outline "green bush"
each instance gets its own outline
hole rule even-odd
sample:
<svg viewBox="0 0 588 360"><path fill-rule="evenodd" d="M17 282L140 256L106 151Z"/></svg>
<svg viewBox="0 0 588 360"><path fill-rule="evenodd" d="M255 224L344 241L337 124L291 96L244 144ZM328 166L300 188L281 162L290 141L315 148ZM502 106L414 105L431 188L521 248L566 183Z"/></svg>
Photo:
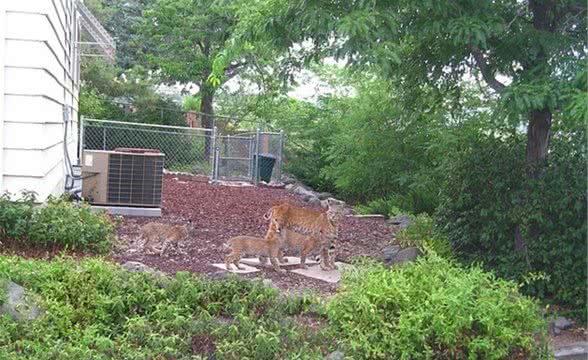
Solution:
<svg viewBox="0 0 588 360"><path fill-rule="evenodd" d="M26 235L29 224L33 215L33 209L35 198L35 194L31 192L23 193L19 200L13 201L11 199L11 195L7 193L2 194L0 197L0 227L1 233L3 239L20 238Z"/></svg>
<svg viewBox="0 0 588 360"><path fill-rule="evenodd" d="M490 136L481 136L463 143L462 150L453 156L445 171L446 179L442 191L443 200L438 212L438 221L451 242L457 257L466 263L482 262L486 268L493 269L497 274L520 282L529 273L542 273L546 275L542 280L532 282L523 288L524 292L578 311L581 318L586 319L587 266L586 249L586 130L564 131L555 126L552 138L548 164L539 180L527 180L524 171L524 139L517 137L502 139ZM528 244L528 259L515 251L515 238L518 229Z"/></svg>
<svg viewBox="0 0 588 360"><path fill-rule="evenodd" d="M166 281L141 273L129 273L112 264L99 259L85 259L77 261L63 257L51 262L39 260L27 260L17 257L0 256L0 278L7 278L40 295L46 312L44 316L32 323L15 323L7 317L0 317L0 359L207 359L209 350L216 359L311 359L322 358L328 349L320 344L334 343L324 333L297 324L290 315L303 316L309 299L295 300L282 300L276 289L265 286L261 282L232 277L222 281L208 281L187 273L180 273ZM283 311L285 302L303 304L289 308L289 314Z"/></svg>
<svg viewBox="0 0 588 360"><path fill-rule="evenodd" d="M377 199L371 201L364 205L357 205L355 209L357 213L362 214L378 214L383 215L388 218L396 216L405 212L399 208L396 201L392 199Z"/></svg>
<svg viewBox="0 0 588 360"><path fill-rule="evenodd" d="M62 198L49 198L46 204L40 205L35 205L35 197L29 194L16 201L11 201L9 195L5 194L0 200L0 227L4 232L4 238L20 243L44 247L62 247L68 249L76 249L99 253L107 253L110 249L115 231L115 225L108 215L101 213L93 213L87 204L77 205Z"/></svg>
<svg viewBox="0 0 588 360"><path fill-rule="evenodd" d="M341 290L328 305L328 313L347 355L354 359L502 359L517 355L526 358L540 358L546 353L545 343L536 343L536 336L545 336L545 324L535 301L518 294L517 284L498 279L476 267L463 269L449 261L433 254L409 264L389 270L378 264L345 275Z"/></svg>
<svg viewBox="0 0 588 360"><path fill-rule="evenodd" d="M432 251L441 256L447 258L452 257L452 252L451 245L447 237L435 230L433 218L426 214L421 214L417 216L410 216L412 222L408 226L406 229L399 231L396 237L396 241L403 247L414 246L418 247L423 253Z"/></svg>

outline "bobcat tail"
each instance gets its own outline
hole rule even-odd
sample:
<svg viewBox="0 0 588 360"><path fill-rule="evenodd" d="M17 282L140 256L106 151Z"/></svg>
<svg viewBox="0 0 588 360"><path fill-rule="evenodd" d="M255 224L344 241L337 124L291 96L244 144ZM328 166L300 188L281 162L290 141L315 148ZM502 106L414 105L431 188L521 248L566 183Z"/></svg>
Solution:
<svg viewBox="0 0 588 360"><path fill-rule="evenodd" d="M266 220L270 220L272 216L273 210L273 208L271 208L264 214L263 218Z"/></svg>

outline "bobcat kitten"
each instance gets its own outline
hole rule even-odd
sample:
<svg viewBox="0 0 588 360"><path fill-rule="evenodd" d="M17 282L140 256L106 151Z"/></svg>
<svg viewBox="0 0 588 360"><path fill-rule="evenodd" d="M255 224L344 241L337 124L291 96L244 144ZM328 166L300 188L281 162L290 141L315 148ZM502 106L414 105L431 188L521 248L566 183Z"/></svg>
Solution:
<svg viewBox="0 0 588 360"><path fill-rule="evenodd" d="M143 248L153 253L157 253L163 257L167 249L171 246L177 248L179 242L187 238L189 234L189 230L188 225L192 224L189 220L188 224L178 225L168 224L156 222L151 222L146 224L141 228L143 239L145 240Z"/></svg>
<svg viewBox="0 0 588 360"><path fill-rule="evenodd" d="M260 256L260 260L263 264L267 262L267 257L269 257L274 270L279 272L284 271L279 268L276 257L282 261L283 259L283 255L279 248L279 243L271 239L268 241L264 238L248 236L238 236L230 238L225 245L232 250L225 258L225 266L227 270L231 269L230 265L231 261L238 269L242 269L239 264L241 256L247 254L247 255ZM261 259L265 256L265 260Z"/></svg>

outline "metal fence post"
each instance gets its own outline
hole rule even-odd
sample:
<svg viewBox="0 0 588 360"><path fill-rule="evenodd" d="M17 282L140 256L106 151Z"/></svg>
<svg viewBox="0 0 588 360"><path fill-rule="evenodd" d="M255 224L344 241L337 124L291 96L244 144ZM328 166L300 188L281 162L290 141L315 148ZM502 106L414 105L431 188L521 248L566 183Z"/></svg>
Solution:
<svg viewBox="0 0 588 360"><path fill-rule="evenodd" d="M213 166L214 176L214 181L218 181L219 176L218 171L219 164L220 160L220 148L218 147L217 146L214 150L215 154L215 158Z"/></svg>
<svg viewBox="0 0 588 360"><path fill-rule="evenodd" d="M253 176L254 156L253 158L254 150L254 140L253 136L250 136L248 140L249 141L248 152L249 163L248 168L248 172L247 176L252 182L253 180Z"/></svg>
<svg viewBox="0 0 588 360"><path fill-rule="evenodd" d="M106 126L103 126L103 149L101 150L106 150Z"/></svg>
<svg viewBox="0 0 588 360"><path fill-rule="evenodd" d="M278 154L277 181L281 183L282 175L283 156L284 138L284 131L280 130L279 145Z"/></svg>
<svg viewBox="0 0 588 360"><path fill-rule="evenodd" d="M78 148L78 165L81 166L82 164L83 159L84 139L84 116L82 115L80 119L79 127Z"/></svg>
<svg viewBox="0 0 588 360"><path fill-rule="evenodd" d="M218 155L216 151L216 140L217 128L213 127L211 133L210 150L211 162L211 176L213 181L214 181L218 180L218 176L217 169L215 169L217 160L216 158Z"/></svg>
<svg viewBox="0 0 588 360"><path fill-rule="evenodd" d="M255 148L254 171L254 183L257 185L259 181L259 155L260 135L260 129L258 128L257 127L256 132Z"/></svg>

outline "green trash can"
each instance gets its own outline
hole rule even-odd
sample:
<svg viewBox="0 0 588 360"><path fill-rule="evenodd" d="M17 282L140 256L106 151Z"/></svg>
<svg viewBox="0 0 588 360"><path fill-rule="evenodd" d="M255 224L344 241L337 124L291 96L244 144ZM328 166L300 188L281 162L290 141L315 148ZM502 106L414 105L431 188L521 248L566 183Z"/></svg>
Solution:
<svg viewBox="0 0 588 360"><path fill-rule="evenodd" d="M269 183L271 179L272 174L274 165L276 161L276 157L272 155L268 154L259 154L258 168L259 180ZM255 154L254 157L255 160Z"/></svg>

